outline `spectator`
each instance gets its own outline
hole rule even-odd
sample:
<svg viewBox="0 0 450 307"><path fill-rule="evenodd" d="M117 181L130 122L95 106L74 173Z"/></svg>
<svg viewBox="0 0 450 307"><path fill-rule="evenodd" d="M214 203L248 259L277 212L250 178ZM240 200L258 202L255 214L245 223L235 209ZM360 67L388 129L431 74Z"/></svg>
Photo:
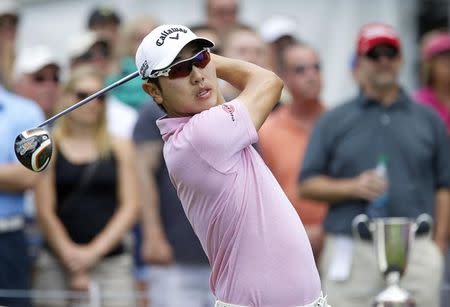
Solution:
<svg viewBox="0 0 450 307"><path fill-rule="evenodd" d="M206 38L214 42L214 46L210 49L213 53L217 54L221 54L222 52L222 46L221 39L218 32L214 29L206 24L197 24L190 27L190 28L194 34L195 33L197 36Z"/></svg>
<svg viewBox="0 0 450 307"><path fill-rule="evenodd" d="M298 196L297 187L298 176L300 172L301 164L312 127L316 120L325 108L320 98L322 83L319 54L311 46L295 43L283 49L281 60L281 75L287 88L291 92L292 100L276 109L269 117L259 131L258 147L262 157L278 181L299 215L305 227L317 262L323 243L323 235L322 222L326 212L326 204L304 199Z"/></svg>
<svg viewBox="0 0 450 307"><path fill-rule="evenodd" d="M111 69L112 49L110 42L106 39L102 37L97 33L92 31L87 31L74 36L70 38L68 46L68 51L70 63L70 68L73 69L78 66L87 64L88 65L92 65L100 72L105 75L107 75Z"/></svg>
<svg viewBox="0 0 450 307"><path fill-rule="evenodd" d="M450 36L449 32L432 31L423 36L422 40L421 61L421 75L422 87L415 94L416 100L434 109L439 115L447 127L447 131L450 135ZM443 284L443 294L441 306L445 307L444 303L450 301L450 248L446 252L445 270ZM448 237L450 241L450 226L449 224Z"/></svg>
<svg viewBox="0 0 450 307"><path fill-rule="evenodd" d="M2 0L0 3L0 80L4 87L9 89L11 86L12 71L16 54L16 43L19 20L19 8L16 0Z"/></svg>
<svg viewBox="0 0 450 307"><path fill-rule="evenodd" d="M151 265L150 269L151 283L150 299L152 307L179 306L193 307L204 306L213 306L214 299L209 290L209 280L210 270L208 260L184 212L176 191L172 185L162 152L163 144L156 120L165 114L154 103L146 104L140 113L134 133L134 139L137 144L138 162L142 184L144 210L142 215L143 237L142 255L144 260Z"/></svg>
<svg viewBox="0 0 450 307"><path fill-rule="evenodd" d="M220 35L226 32L229 28L237 23L239 12L239 0L205 0L206 17L206 21L207 25L216 30Z"/></svg>
<svg viewBox="0 0 450 307"><path fill-rule="evenodd" d="M120 35L121 18L117 12L110 6L105 5L94 8L91 12L88 18L87 24L87 28L91 31L95 32L101 37L108 40L112 50L112 54L115 55L118 39Z"/></svg>
<svg viewBox="0 0 450 307"><path fill-rule="evenodd" d="M357 43L358 58L357 63L358 77L361 87L360 95L333 110L326 113L318 120L312 133L302 166L300 192L303 197L329 202L330 206L324 224L326 235L324 250L321 259L321 268L324 286L327 290L331 306L368 306L385 285L378 270L369 234L361 233L363 240L351 240L351 224L354 217L367 211L372 200L387 194L387 202L376 216L415 218L424 212L435 218L434 240L430 240L428 227L420 227L412 248L407 270L402 282L402 287L411 292L418 306L438 306L441 274L443 268L442 254L446 248L446 233L448 224L450 175L450 152L448 138L445 127L434 112L412 101L397 82L402 60L400 39L391 26L375 23L364 26L359 33ZM382 155L388 158L386 181L374 172L378 158Z"/></svg>
<svg viewBox="0 0 450 307"><path fill-rule="evenodd" d="M274 15L264 20L260 28L260 32L261 36L265 42L269 45L270 63L272 70L277 73L281 73L281 55L284 48L285 47L295 42L296 41L297 23L292 17L284 15Z"/></svg>
<svg viewBox="0 0 450 307"><path fill-rule="evenodd" d="M81 66L91 66L106 77L110 73L111 48L109 42L94 32L85 32L72 38L69 43L69 50L71 69ZM107 122L109 132L116 136L123 138L131 139L133 128L137 119L137 111L114 96L108 94L107 99ZM135 72L136 67L133 68Z"/></svg>
<svg viewBox="0 0 450 307"><path fill-rule="evenodd" d="M273 15L263 21L259 30L262 38L268 46L268 59L271 70L278 74L282 75L281 60L281 56L283 49L287 46L296 42L297 41L296 37L297 25L296 20L289 16L285 15ZM288 89L285 87L280 98L280 104L292 100Z"/></svg>
<svg viewBox="0 0 450 307"><path fill-rule="evenodd" d="M118 48L119 64L118 66L119 70L111 75L107 78L107 84L110 84L136 71L136 66L134 60L134 55L139 44L145 36L147 34L157 25L156 21L150 16L143 16L134 19L130 23L125 25L120 40L120 48ZM137 111L141 108L144 103L148 102L148 97L142 89L142 85L140 80L138 78L131 80L110 92L110 95L119 101L131 107Z"/></svg>
<svg viewBox="0 0 450 307"><path fill-rule="evenodd" d="M45 119L41 110L34 102L6 91L1 85L0 87L0 132L2 136L0 143L0 258L0 290L18 290L29 291L31 286L31 265L24 230L25 223L24 212L24 199L25 191L32 188L38 178L37 174L30 171L18 163L14 153L13 144L17 135L23 131L36 126ZM0 296L0 305L15 307L23 307L32 306L29 298L11 298Z"/></svg>
<svg viewBox="0 0 450 307"><path fill-rule="evenodd" d="M55 56L47 46L41 45L24 49L19 55L15 63L13 73L13 89L18 94L33 100L37 102L45 114L47 119L53 114L56 102L59 98L60 66Z"/></svg>
<svg viewBox="0 0 450 307"><path fill-rule="evenodd" d="M106 306L134 306L133 297L132 260L121 242L128 229L135 223L139 207L134 149L130 142L112 136L107 132L104 99L102 96L59 119L53 129L55 155L50 166L35 188L37 215L46 243L37 261L37 268L34 283L37 290L85 290L93 283L97 284L102 295L102 303ZM79 100L103 88L103 77L93 67L80 67L73 71L64 89L59 110L70 106L74 100ZM36 302L37 306L59 306L65 303L55 299L38 298ZM112 294L120 297L107 297Z"/></svg>
<svg viewBox="0 0 450 307"><path fill-rule="evenodd" d="M223 36L223 55L230 58L246 61L257 65L264 68L268 68L269 65L268 60L268 51L267 46L256 31L254 31L251 27L244 25L237 25L230 28ZM221 85L221 89L226 100L234 99L239 93L239 91L228 83L224 82Z"/></svg>
<svg viewBox="0 0 450 307"><path fill-rule="evenodd" d="M448 131L450 134L450 32L445 32L434 31L425 35L422 41L422 45L421 56L422 60L421 67L421 76L423 87L415 93L416 100L435 109L446 125Z"/></svg>

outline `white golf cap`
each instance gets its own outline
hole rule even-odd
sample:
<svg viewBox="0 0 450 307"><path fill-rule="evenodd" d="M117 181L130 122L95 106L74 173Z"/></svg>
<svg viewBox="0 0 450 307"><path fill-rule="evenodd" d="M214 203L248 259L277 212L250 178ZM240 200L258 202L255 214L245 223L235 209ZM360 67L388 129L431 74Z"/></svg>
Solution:
<svg viewBox="0 0 450 307"><path fill-rule="evenodd" d="M260 33L264 41L268 43L271 43L284 36L296 37L297 25L295 21L291 17L287 16L279 15L274 15L276 16L269 17L262 25L260 29Z"/></svg>
<svg viewBox="0 0 450 307"><path fill-rule="evenodd" d="M93 31L86 31L74 36L69 40L68 47L68 54L70 59L75 59L83 55L98 42L104 43L109 46L108 41L100 36L100 35Z"/></svg>
<svg viewBox="0 0 450 307"><path fill-rule="evenodd" d="M213 47L214 43L208 39L195 35L188 27L181 25L164 24L151 31L142 41L137 50L135 59L137 68L142 79L152 78L151 77L152 72L163 69L170 65L182 49L189 43L197 40L206 47Z"/></svg>
<svg viewBox="0 0 450 307"><path fill-rule="evenodd" d="M16 0L1 0L0 3L0 16L5 15L12 15L17 16L19 8Z"/></svg>
<svg viewBox="0 0 450 307"><path fill-rule="evenodd" d="M48 47L43 45L39 45L33 47L25 48L19 52L19 54L14 64L13 73L14 78L16 78L23 74L32 74L37 72L43 68L49 65L53 65L60 69L60 66L56 57Z"/></svg>

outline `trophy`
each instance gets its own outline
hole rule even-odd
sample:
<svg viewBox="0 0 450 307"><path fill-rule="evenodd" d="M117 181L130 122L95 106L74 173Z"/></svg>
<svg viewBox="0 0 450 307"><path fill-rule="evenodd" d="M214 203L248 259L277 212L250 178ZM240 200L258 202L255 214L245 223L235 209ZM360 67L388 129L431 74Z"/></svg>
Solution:
<svg viewBox="0 0 450 307"><path fill-rule="evenodd" d="M421 214L415 221L408 218L397 217L387 218L376 218L369 221L368 215L360 214L353 221L352 225L355 236L360 237L358 227L362 224L366 225L373 237L373 244L378 266L388 286L375 297L372 307L415 307L416 305L414 300L408 292L400 287L400 280L406 270L409 253L409 251L417 230L422 223L426 222L431 226L432 220L430 216L426 214Z"/></svg>

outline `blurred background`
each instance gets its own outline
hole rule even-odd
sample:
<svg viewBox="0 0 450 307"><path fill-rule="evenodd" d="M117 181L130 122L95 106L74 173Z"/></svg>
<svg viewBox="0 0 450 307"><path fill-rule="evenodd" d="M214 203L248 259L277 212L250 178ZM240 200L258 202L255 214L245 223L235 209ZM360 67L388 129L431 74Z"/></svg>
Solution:
<svg viewBox="0 0 450 307"><path fill-rule="evenodd" d="M404 51L405 64L400 78L408 90L415 88L418 82L417 66L418 42L421 34L432 28L449 26L450 0L343 0L339 1L321 0L312 1L304 0L282 0L272 1L242 0L239 15L241 21L257 28L271 14L286 14L294 17L298 24L298 36L318 49L322 58L324 82L323 99L330 106L334 105L355 92L355 88L349 70L357 33L361 25L368 22L379 21L393 25L401 35ZM17 0L23 6L22 13L23 17L19 31L18 46L23 48L45 42L64 60L67 40L73 34L77 34L84 29L87 17L93 7L102 4L107 4L115 8L121 15L125 22L144 14L150 14L163 23L195 24L204 21L205 15L204 1L200 0L134 0L122 1L118 0L102 1L78 0Z"/></svg>
<svg viewBox="0 0 450 307"><path fill-rule="evenodd" d="M134 60L136 48L147 33L162 23L185 24L195 32L216 42L215 52L228 57L244 60L272 70L282 77L285 85L280 101L259 132L259 141L255 146L297 210L306 228L316 261L320 260L325 234L322 223L328 208L325 203L316 203L303 199L298 190L298 181L307 144L316 120L326 111L334 112L337 106L358 93L364 94L364 65L382 60L401 66L399 85L418 101L436 107L449 132L440 136L443 149L429 154L428 159L444 156L433 170L449 180L445 185L448 198L439 198L441 203L450 203L450 162L447 153L450 130L450 0L109 0L0 0L0 151L0 306L99 306L206 307L214 304L209 284L210 269L208 260L185 214L169 176L162 154L163 144L156 120L164 114L142 89L142 80L136 78L62 118L51 127L55 161L46 172L32 173L18 163L12 145L18 133L36 125L77 101L136 71ZM358 158L371 160L366 165L385 167L384 175L375 175L389 182L395 170L407 174L395 183L407 186L404 179L418 180L423 171L436 162L427 160L423 169L422 153L437 149L429 144L437 135L430 127L440 121L413 122L414 116L405 115L407 123L402 122L400 133L406 133L393 142L393 153L408 153L419 159L410 161L401 154L390 163L398 168L390 168L383 164L385 160L358 153ZM402 47L374 46L356 56L356 39L362 26L373 22L381 22L392 26L398 34ZM443 307L450 307L450 226L445 241L439 246L446 257L445 281L433 288L422 273L417 289L426 294L441 291ZM419 254L420 261L410 265L436 277L439 272L422 263L442 260L433 246L424 250L437 253L434 258ZM382 134L391 121L384 113L378 123L383 129L369 127L366 132L379 136L384 141L398 132ZM399 205L407 209L398 216L410 216L416 213L409 199L415 195L407 189ZM219 83L227 102L237 96L237 90L224 81ZM352 147L351 152L372 148L374 138L366 137L367 146ZM421 203L424 185L419 180L416 201ZM421 141L420 129L409 128L425 127L427 142ZM359 272L379 278L378 271L371 275L363 265ZM419 171L408 176L409 166L418 167ZM449 219L443 213L440 223L445 226ZM402 139L414 141L405 148ZM434 198L422 201L430 206ZM427 184L435 188L437 180Z"/></svg>

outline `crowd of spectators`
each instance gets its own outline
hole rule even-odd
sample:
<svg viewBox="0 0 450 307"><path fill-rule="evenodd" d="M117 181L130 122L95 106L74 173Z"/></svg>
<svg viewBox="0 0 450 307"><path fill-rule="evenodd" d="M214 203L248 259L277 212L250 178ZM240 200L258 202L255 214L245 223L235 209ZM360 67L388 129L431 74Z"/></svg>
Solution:
<svg viewBox="0 0 450 307"><path fill-rule="evenodd" d="M114 7L96 6L86 18L85 28L67 40L67 67L61 64L44 41L30 48L19 49L16 44L21 18L19 5L14 0L1 0L0 9L0 132L3 136L0 142L0 306L88 306L93 293L99 292L104 306L200 307L213 306L215 300L209 288L210 266L202 247L186 217L170 179L162 154L163 142L154 121L165 114L141 88L142 80L134 79L62 118L50 127L54 140L53 162L44 173L31 173L17 162L12 149L16 135L104 87L136 71L134 58L137 47L146 34L160 24L157 15L144 13L128 23ZM290 200L306 229L330 304L335 307L368 306L385 284L377 268L369 234L361 233L362 240L354 239L351 229L352 219L361 212L371 215L370 204L385 194L388 198L382 217L407 217L413 219L423 213L429 214L435 222L427 228L418 230L403 285L418 300L418 306L449 306L450 298L450 36L448 29L434 29L424 35L417 49L420 60L420 87L413 93L406 92L398 80L402 59L402 35L388 24L368 23L355 38L354 58L349 68L359 89L358 95L328 110L322 99L323 67L319 50L296 35L296 21L287 16L273 15L255 29L239 17L240 2L236 0L204 0L205 19L189 26L198 35L214 41L215 45L211 52L253 63L273 71L283 79L285 86L279 102L259 132L259 141L254 145ZM235 98L240 92L224 81L220 85L226 101ZM381 178L375 171L380 156L387 157L387 178Z"/></svg>

